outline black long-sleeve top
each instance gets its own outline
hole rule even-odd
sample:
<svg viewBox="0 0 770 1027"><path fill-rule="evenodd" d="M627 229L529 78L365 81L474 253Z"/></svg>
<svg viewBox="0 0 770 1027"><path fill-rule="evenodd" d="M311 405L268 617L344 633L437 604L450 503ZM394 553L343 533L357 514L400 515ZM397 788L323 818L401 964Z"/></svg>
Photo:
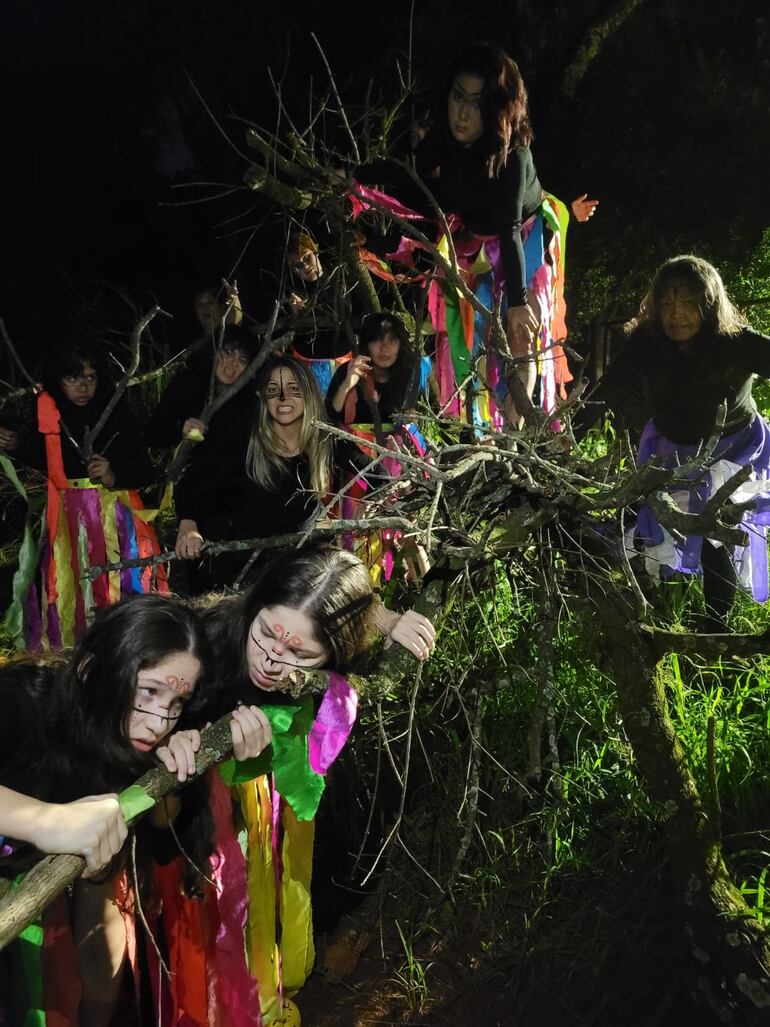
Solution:
<svg viewBox="0 0 770 1027"><path fill-rule="evenodd" d="M284 460L284 472L274 489L266 489L247 476L246 469L248 434L242 434L219 459L212 451L201 450L196 452L175 490L176 513L179 520L188 519L200 524L203 517L213 509L225 491L230 508L230 523L234 538L269 537L298 531L319 512L319 501L312 490L309 464L304 454ZM360 472L371 461L357 446L344 440L333 440L333 477L338 483L347 472ZM382 470L375 475L367 475L367 481L374 485L382 482L388 476Z"/></svg>
<svg viewBox="0 0 770 1027"><path fill-rule="evenodd" d="M182 440L182 426L188 418L199 418L207 402L211 375L210 362L199 362L179 372L169 383L145 426L145 435L148 445L154 448L163 449L178 445ZM248 383L212 416L206 435L206 441L231 434L233 424L246 421L250 425L256 411L256 399L253 383ZM215 382L215 391L219 383Z"/></svg>
<svg viewBox="0 0 770 1027"><path fill-rule="evenodd" d="M381 420L385 422L391 421L395 415L403 408L405 398L402 391L390 381L375 383L377 402ZM345 380L347 373L347 365L343 365L337 369L331 380L326 397L326 406L327 416L335 423L341 423L345 422L344 409L340 411L335 410L332 404L333 398ZM355 415L349 423L372 424L372 413L371 408L359 384L355 388Z"/></svg>
<svg viewBox="0 0 770 1027"><path fill-rule="evenodd" d="M436 197L443 211L457 213L470 231L478 235L499 236L503 269L505 274L507 299L510 306L523 306L526 302L526 272L521 235L521 225L537 211L542 201L543 192L529 147L519 146L510 151L506 164L497 175L490 178L488 171L488 149L483 138L469 145L457 142L446 127L436 127L430 131L415 150L416 170ZM356 169L356 178L363 183L376 183L391 191L403 202L428 218L433 217L424 197L404 173L387 161L376 161Z"/></svg>
<svg viewBox="0 0 770 1027"><path fill-rule="evenodd" d="M108 460L115 475L114 489L138 488L151 484L155 478L155 471L147 451L147 447L138 419L123 398L118 404L94 442L94 452ZM84 407L69 402L65 397L55 397L62 421L75 441L81 445L87 427L94 427L106 402L96 397ZM22 440L12 455L45 474L47 470L45 438L38 430L36 422L34 430ZM88 477L86 466L63 429L61 435L62 459L66 476L72 479Z"/></svg>
<svg viewBox="0 0 770 1027"><path fill-rule="evenodd" d="M521 232L521 225L537 211L542 201L543 191L536 172L529 147L519 145L510 151L505 165L496 176L488 177L488 151L483 138L467 146L459 144L446 129L433 129L420 144L415 152L417 171L425 179L438 168L435 187L442 209L458 213L467 227L477 235L496 235L500 236L501 258L506 280L508 305L519 306L526 304L526 277Z"/></svg>
<svg viewBox="0 0 770 1027"><path fill-rule="evenodd" d="M690 342L684 345L672 341L660 332L643 327L633 332L589 399L585 414L579 418L580 427L588 427L608 407L622 414L625 405L641 395L646 412L661 433L675 443L693 445L713 434L719 405L726 400L725 434L735 433L750 423L758 410L751 393L754 375L770 378L770 338L748 328L733 336L718 336L703 328Z"/></svg>

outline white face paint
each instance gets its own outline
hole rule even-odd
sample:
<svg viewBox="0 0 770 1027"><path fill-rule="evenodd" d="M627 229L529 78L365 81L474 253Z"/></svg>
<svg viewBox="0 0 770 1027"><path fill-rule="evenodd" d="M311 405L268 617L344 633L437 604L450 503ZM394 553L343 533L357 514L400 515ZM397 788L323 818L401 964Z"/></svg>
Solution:
<svg viewBox="0 0 770 1027"><path fill-rule="evenodd" d="M312 621L300 610L279 604L261 609L250 625L246 653L250 681L263 690L280 689L280 684L294 669L306 670L320 667L328 658L328 651L317 639Z"/></svg>
<svg viewBox="0 0 770 1027"><path fill-rule="evenodd" d="M194 689L201 668L198 659L190 653L180 652L172 654L154 667L143 669L138 674L135 688L133 710L128 717L125 729L127 737L133 747L141 752L149 752L156 748L173 729Z"/></svg>

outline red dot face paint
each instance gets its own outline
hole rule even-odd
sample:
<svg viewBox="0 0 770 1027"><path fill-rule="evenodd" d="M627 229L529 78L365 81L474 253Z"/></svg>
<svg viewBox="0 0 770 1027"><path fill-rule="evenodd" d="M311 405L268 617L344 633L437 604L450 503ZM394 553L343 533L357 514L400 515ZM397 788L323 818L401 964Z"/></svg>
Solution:
<svg viewBox="0 0 770 1027"><path fill-rule="evenodd" d="M304 643L299 635L291 635L281 623L273 623L271 628L276 639L282 642L289 648L302 647Z"/></svg>
<svg viewBox="0 0 770 1027"><path fill-rule="evenodd" d="M165 675L165 684L177 695L189 695L192 690L192 686L191 682L175 675Z"/></svg>

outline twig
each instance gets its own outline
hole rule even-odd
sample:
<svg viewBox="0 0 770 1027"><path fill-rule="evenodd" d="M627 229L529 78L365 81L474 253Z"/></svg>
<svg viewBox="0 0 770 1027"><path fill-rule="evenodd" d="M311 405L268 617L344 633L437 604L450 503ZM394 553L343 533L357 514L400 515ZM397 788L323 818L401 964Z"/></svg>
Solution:
<svg viewBox="0 0 770 1027"><path fill-rule="evenodd" d="M343 105L337 89L335 80L324 51L315 33L311 31L310 35L317 47L329 79L330 85L337 103L338 109L350 139L356 163L360 164L361 160L357 142L351 128Z"/></svg>
<svg viewBox="0 0 770 1027"><path fill-rule="evenodd" d="M148 313L143 316L135 326L131 339L130 358L126 370L117 384L113 393L93 428L86 431L83 439L82 448L87 462L94 454L94 443L106 424L129 384L130 379L135 373L139 365L141 336L153 319L159 314L170 316L156 304Z"/></svg>
<svg viewBox="0 0 770 1027"><path fill-rule="evenodd" d="M428 519L425 531L425 544L426 552L430 555L433 545L433 528L437 511L441 498L443 490L443 481L439 480L431 505L428 516Z"/></svg>
<svg viewBox="0 0 770 1027"><path fill-rule="evenodd" d="M398 451L382 446L375 442L367 440L366 446L385 456L392 457L401 463L426 473L440 480L444 477L444 473L440 471L433 465L427 462ZM325 421L315 420L311 424L335 436L360 445L361 441L359 437L330 424Z"/></svg>
<svg viewBox="0 0 770 1027"><path fill-rule="evenodd" d="M17 366L25 379L29 382L32 389L36 392L40 391L39 383L35 382L19 357L13 344L3 319L0 317L0 332L11 357L13 361Z"/></svg>
<svg viewBox="0 0 770 1027"><path fill-rule="evenodd" d="M713 832L717 840L721 841L722 834L721 827L721 806L719 794L715 754L715 732L716 722L713 714L708 717L707 726L706 751L706 763L709 788L710 806L709 813Z"/></svg>

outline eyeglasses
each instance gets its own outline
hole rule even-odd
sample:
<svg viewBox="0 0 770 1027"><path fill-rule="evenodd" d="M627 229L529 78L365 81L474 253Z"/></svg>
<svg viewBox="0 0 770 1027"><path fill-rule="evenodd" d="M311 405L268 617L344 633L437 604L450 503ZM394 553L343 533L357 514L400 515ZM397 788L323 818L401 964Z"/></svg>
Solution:
<svg viewBox="0 0 770 1027"><path fill-rule="evenodd" d="M314 252L309 251L289 262L292 270L304 270L315 267L317 256Z"/></svg>
<svg viewBox="0 0 770 1027"><path fill-rule="evenodd" d="M88 387L97 384L98 380L98 376L95 372L91 374L75 376L65 376L61 379L64 386L71 388L82 386Z"/></svg>
<svg viewBox="0 0 770 1027"><path fill-rule="evenodd" d="M132 707L134 712L148 716L155 716L159 718L170 725L177 722L181 716L182 710L181 706L176 712L171 712L171 710L167 710L163 713L150 709L139 706Z"/></svg>
<svg viewBox="0 0 770 1027"><path fill-rule="evenodd" d="M265 399L275 399L285 395L294 398L301 398L302 394L299 386L293 383L290 383L282 387L274 384L269 384L265 390Z"/></svg>

